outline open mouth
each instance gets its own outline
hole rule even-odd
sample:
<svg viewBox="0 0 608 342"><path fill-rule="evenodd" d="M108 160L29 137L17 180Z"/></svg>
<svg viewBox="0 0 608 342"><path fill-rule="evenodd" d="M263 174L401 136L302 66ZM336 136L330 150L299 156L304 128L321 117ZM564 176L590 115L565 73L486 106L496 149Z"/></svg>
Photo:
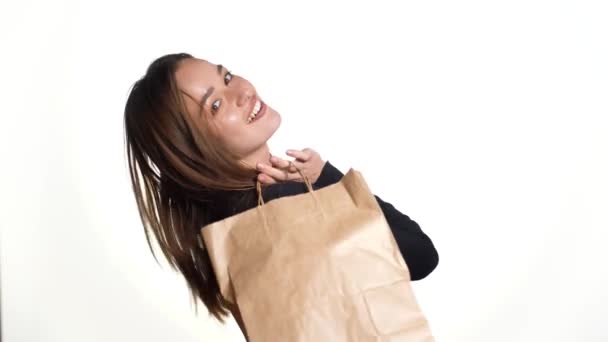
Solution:
<svg viewBox="0 0 608 342"><path fill-rule="evenodd" d="M257 99L253 109L247 120L248 124L256 121L260 119L265 114L266 110L266 105L259 99Z"/></svg>

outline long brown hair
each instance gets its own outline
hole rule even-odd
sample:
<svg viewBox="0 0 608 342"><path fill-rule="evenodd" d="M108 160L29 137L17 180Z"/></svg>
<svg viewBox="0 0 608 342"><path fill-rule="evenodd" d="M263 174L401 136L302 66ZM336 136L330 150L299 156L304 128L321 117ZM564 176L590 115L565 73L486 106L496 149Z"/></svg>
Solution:
<svg viewBox="0 0 608 342"><path fill-rule="evenodd" d="M135 82L127 99L124 114L125 141L130 179L148 244L155 259L158 263L150 238L150 231L154 235L162 252L173 269L180 272L185 278L197 311L197 297L201 300L213 316L222 322L229 312L228 305L221 295L211 263L200 234L200 228L211 222L211 214L209 205L214 191L223 190L246 190L255 188L256 171L240 162L238 157L227 150L213 135L206 124L196 125L187 113L182 94L175 79L175 73L181 61L193 57L186 53L165 55L153 61L142 78Z"/></svg>

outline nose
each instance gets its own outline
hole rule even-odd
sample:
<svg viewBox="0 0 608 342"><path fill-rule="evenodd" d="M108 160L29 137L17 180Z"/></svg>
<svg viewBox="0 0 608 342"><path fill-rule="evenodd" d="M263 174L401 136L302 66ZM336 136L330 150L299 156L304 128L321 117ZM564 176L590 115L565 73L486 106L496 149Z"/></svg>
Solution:
<svg viewBox="0 0 608 342"><path fill-rule="evenodd" d="M246 106L254 95L254 92L250 89L245 89L241 91L240 91L237 98L237 106L239 107Z"/></svg>

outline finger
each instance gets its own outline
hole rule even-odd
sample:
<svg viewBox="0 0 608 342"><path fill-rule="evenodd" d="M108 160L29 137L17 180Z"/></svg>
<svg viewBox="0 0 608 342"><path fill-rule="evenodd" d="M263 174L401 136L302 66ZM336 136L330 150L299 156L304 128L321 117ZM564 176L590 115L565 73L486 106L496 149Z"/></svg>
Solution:
<svg viewBox="0 0 608 342"><path fill-rule="evenodd" d="M270 166L264 165L263 165L260 170L265 174L271 177L276 181L285 181L296 180L300 178L299 173L294 173L287 171L289 170L282 169L278 169Z"/></svg>
<svg viewBox="0 0 608 342"><path fill-rule="evenodd" d="M297 161L299 160L295 160L291 162L289 166L289 171L294 173L298 173L298 168L301 172L302 171L305 169L305 162Z"/></svg>
<svg viewBox="0 0 608 342"><path fill-rule="evenodd" d="M292 173L297 173L298 171L298 169L294 166L293 161L283 160L279 162L278 162L275 164L273 166L278 169Z"/></svg>
<svg viewBox="0 0 608 342"><path fill-rule="evenodd" d="M284 170L288 170L290 172L297 172L297 170L295 166L294 168L294 163L298 162L295 160L287 160L276 157L271 157L271 161L274 167L277 168Z"/></svg>
<svg viewBox="0 0 608 342"><path fill-rule="evenodd" d="M319 154L314 150L310 148L306 148L302 150L302 151L309 154L309 159L312 159L318 156Z"/></svg>
<svg viewBox="0 0 608 342"><path fill-rule="evenodd" d="M274 167L282 169L286 168L290 166L289 161L287 160L282 159L275 156L272 156L270 160Z"/></svg>
<svg viewBox="0 0 608 342"><path fill-rule="evenodd" d="M312 154L310 151L304 152L306 151L291 150L289 150L285 153L288 155L296 158L299 160L303 161L307 161L311 158Z"/></svg>
<svg viewBox="0 0 608 342"><path fill-rule="evenodd" d="M306 174L306 166L304 162L293 161L290 163L289 172L291 172L294 176L294 178L290 180L292 180L302 182L304 182L303 176L304 178ZM300 171L297 170L299 169Z"/></svg>
<svg viewBox="0 0 608 342"><path fill-rule="evenodd" d="M271 177L263 173L259 173L261 174L258 174L257 178L261 183L266 184L272 184L277 183L277 181Z"/></svg>

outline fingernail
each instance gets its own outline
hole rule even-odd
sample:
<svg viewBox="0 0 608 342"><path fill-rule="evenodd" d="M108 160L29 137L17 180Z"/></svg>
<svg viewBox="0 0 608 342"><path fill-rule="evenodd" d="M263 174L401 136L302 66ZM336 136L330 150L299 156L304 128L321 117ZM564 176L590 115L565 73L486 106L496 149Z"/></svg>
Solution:
<svg viewBox="0 0 608 342"><path fill-rule="evenodd" d="M289 155L293 153L292 150L287 150L286 153L287 154Z"/></svg>
<svg viewBox="0 0 608 342"><path fill-rule="evenodd" d="M258 169L261 169L265 166L261 163L258 163L257 166Z"/></svg>

